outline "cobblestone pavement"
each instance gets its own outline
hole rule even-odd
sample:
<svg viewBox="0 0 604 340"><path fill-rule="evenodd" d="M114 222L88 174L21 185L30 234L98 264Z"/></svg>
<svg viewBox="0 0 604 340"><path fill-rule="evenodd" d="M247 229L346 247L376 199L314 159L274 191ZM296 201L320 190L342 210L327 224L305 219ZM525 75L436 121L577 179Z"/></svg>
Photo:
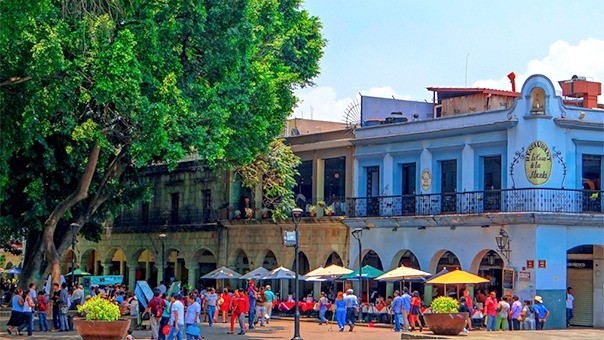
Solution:
<svg viewBox="0 0 604 340"><path fill-rule="evenodd" d="M355 327L353 332L348 332L348 326L344 332L338 332L337 325L330 326L326 325L319 326L318 323L302 318L300 336L306 340L319 340L326 339L333 340L342 339L365 340L391 340L405 338L410 339L433 338L430 331L407 333L395 333L388 327L384 325L370 328L364 325ZM573 328L562 330L550 330L540 331L538 337L536 331L501 332L487 332L482 330L463 333L456 337L448 337L452 339L464 339L468 340L481 339L510 339L514 340L527 339L599 339L604 339L604 330L588 328ZM206 324L202 325L202 333L206 340L221 339L243 339L253 340L268 339L272 340L281 339L291 339L293 335L293 319L282 319L280 320L272 320L269 325L250 330L243 336L225 334L228 330L228 324L219 323L210 328ZM43 333L37 332L31 337L13 335L9 336L5 329L6 320L1 320L0 327L3 333L0 333L0 339L62 339L77 340L81 339L75 331L62 333L58 332ZM135 339L150 339L150 331L144 330L133 333ZM236 325L235 334L240 330Z"/></svg>

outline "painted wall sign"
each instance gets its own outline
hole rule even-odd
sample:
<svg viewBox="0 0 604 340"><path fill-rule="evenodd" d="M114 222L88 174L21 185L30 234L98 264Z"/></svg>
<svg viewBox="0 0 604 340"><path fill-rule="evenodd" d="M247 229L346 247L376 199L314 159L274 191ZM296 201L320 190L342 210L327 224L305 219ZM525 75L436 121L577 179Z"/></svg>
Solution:
<svg viewBox="0 0 604 340"><path fill-rule="evenodd" d="M525 156L525 173L529 182L535 185L541 185L547 182L551 176L552 164L552 155L547 144L541 141L533 141L528 147Z"/></svg>
<svg viewBox="0 0 604 340"><path fill-rule="evenodd" d="M567 268L582 269L592 269L593 267L593 260L581 259L571 259L567 260Z"/></svg>
<svg viewBox="0 0 604 340"><path fill-rule="evenodd" d="M509 289L513 290L514 288L514 269L510 268L504 268L502 271L502 285L504 289Z"/></svg>
<svg viewBox="0 0 604 340"><path fill-rule="evenodd" d="M538 268L545 268L547 267L547 263L546 260L538 260Z"/></svg>
<svg viewBox="0 0 604 340"><path fill-rule="evenodd" d="M530 277L530 272L526 271L519 271L518 274L518 281L525 282L530 282L531 278Z"/></svg>
<svg viewBox="0 0 604 340"><path fill-rule="evenodd" d="M423 170L421 176L421 186L423 191L427 191L431 188L432 178L430 170L427 168Z"/></svg>
<svg viewBox="0 0 604 340"><path fill-rule="evenodd" d="M526 266L529 270L530 269L534 268L534 260L527 260L526 262Z"/></svg>

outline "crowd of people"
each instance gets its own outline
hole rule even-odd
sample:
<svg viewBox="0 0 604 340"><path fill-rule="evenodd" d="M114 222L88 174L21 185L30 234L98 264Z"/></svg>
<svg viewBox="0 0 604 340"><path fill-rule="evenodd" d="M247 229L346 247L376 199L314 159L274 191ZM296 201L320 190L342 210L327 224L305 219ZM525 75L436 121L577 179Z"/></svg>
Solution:
<svg viewBox="0 0 604 340"><path fill-rule="evenodd" d="M185 336L189 340L203 339L200 323L211 327L219 320L224 323L230 322L229 334L235 334L235 323L239 325L239 335L258 326L263 327L270 322L273 307L278 301L270 286L258 286L251 279L245 289L233 289L225 288L218 292L212 286L202 290L180 291L169 294L163 282L153 290L153 297L143 309L136 295L124 285L92 286L89 295L85 296L83 286L78 284L69 290L66 283L53 283L51 291L47 293L43 290L37 291L33 282L24 288L3 287L8 293L4 297L11 307L11 315L7 325L7 333L21 335L24 330L32 337L36 316L40 332L64 332L70 330L69 310L74 310L92 296L99 295L117 303L122 317L131 317L130 333L141 326L143 320L149 320L152 340L181 339ZM531 300L520 301L518 296L507 293L498 298L495 291L485 294L480 289L472 296L467 288L459 298L459 312L467 312L469 316L465 331L486 326L486 331L511 330L538 330L543 329L550 315L541 296L536 296ZM387 310L394 331L413 331L417 328L421 332L424 326L422 315L431 311L424 307L419 293L415 291L411 293L404 287L401 295L398 291L385 299L376 292L369 297L370 305L374 308ZM359 313L364 313L363 304L348 284L345 291L336 292L330 289L329 293L322 292L314 308L318 315L319 324L329 323L326 314L329 310L341 333L347 325L352 332ZM573 317L574 299L571 286L567 292L567 326Z"/></svg>

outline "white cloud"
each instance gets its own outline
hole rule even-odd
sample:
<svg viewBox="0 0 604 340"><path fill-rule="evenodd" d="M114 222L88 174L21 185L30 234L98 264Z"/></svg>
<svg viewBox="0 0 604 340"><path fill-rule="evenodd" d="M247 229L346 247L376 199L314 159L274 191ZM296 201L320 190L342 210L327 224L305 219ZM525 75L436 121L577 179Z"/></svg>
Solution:
<svg viewBox="0 0 604 340"><path fill-rule="evenodd" d="M561 80L571 79L572 75L586 76L588 80L592 80L600 82L604 81L604 40L600 40L592 38L588 38L579 42L577 45L571 45L565 41L559 40L550 45L548 55L540 60L532 60L528 62L526 71L516 75L517 91L520 91L522 85L527 78L534 74L542 74L548 77L554 84L556 89L560 91L560 88L557 82ZM508 90L510 90L510 81L506 76L499 79L488 79L476 81L472 86Z"/></svg>

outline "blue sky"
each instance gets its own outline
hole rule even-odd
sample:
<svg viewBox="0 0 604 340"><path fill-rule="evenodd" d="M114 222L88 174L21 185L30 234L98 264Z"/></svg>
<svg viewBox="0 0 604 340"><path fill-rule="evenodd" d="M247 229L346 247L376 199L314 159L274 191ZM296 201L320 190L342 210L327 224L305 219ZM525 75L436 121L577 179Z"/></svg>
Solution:
<svg viewBox="0 0 604 340"><path fill-rule="evenodd" d="M359 94L431 101L431 93L424 88L431 86L453 87L466 85L466 56L467 58L467 86L475 86L506 89L511 88L506 75L512 71L516 73L518 91L526 77L536 73L546 74L556 85L558 80L569 79L574 73L604 83L604 1L598 0L587 1L535 0L482 1L324 0L305 0L302 7L319 17L323 24L323 35L329 41L321 64L321 75L315 79L316 87L299 90L297 94L301 101L293 116L343 122L344 110Z"/></svg>

